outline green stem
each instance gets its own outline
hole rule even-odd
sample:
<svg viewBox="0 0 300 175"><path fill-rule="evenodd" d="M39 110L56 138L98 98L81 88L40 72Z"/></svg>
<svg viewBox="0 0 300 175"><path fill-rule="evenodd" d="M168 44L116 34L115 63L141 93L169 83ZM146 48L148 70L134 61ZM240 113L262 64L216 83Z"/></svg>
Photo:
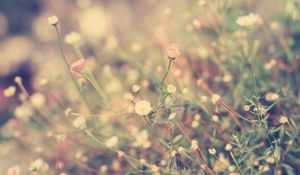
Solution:
<svg viewBox="0 0 300 175"><path fill-rule="evenodd" d="M169 60L167 71L164 76L161 82L160 86L160 90L162 90L164 82L169 72L171 66L172 60Z"/></svg>
<svg viewBox="0 0 300 175"><path fill-rule="evenodd" d="M108 100L104 92L100 86L97 82L95 78L91 72L87 71L88 72L84 72L83 74L88 80L96 90L98 93L106 103Z"/></svg>
<svg viewBox="0 0 300 175"><path fill-rule="evenodd" d="M68 70L70 69L70 65L67 60L64 54L62 45L61 38L57 25L54 26L56 32L58 44L59 46L60 53L65 63L65 66L66 64ZM90 107L87 102L87 101L80 88L77 82L74 77L70 71L68 71L72 81L75 86L76 86L77 90L82 98L85 104L90 111Z"/></svg>
<svg viewBox="0 0 300 175"><path fill-rule="evenodd" d="M231 150L230 153L230 154L236 166L240 173L241 174L243 174L241 169L236 159L235 160L235 156L233 154Z"/></svg>
<svg viewBox="0 0 300 175"><path fill-rule="evenodd" d="M165 101L169 95L169 93L168 93L161 102L158 106L157 108L158 110Z"/></svg>

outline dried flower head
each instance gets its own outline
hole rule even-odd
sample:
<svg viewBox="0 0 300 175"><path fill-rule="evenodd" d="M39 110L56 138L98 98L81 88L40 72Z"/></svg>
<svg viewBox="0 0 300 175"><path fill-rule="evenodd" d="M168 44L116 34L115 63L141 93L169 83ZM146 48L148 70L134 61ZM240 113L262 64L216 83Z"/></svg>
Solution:
<svg viewBox="0 0 300 175"><path fill-rule="evenodd" d="M49 25L50 24L54 26L56 26L58 24L58 20L57 16L53 15L49 17L48 18Z"/></svg>
<svg viewBox="0 0 300 175"><path fill-rule="evenodd" d="M168 45L166 50L168 58L171 60L175 60L176 58L180 56L179 48L177 44L171 43L173 44L170 44Z"/></svg>
<svg viewBox="0 0 300 175"><path fill-rule="evenodd" d="M145 100L142 100L138 102L135 105L135 110L136 114L143 116L148 115L151 111L152 109L151 104L150 102Z"/></svg>
<svg viewBox="0 0 300 175"><path fill-rule="evenodd" d="M78 60L73 63L72 62L71 68L70 66L71 71L75 72L80 73L86 68L86 64L87 64L85 59L80 59Z"/></svg>

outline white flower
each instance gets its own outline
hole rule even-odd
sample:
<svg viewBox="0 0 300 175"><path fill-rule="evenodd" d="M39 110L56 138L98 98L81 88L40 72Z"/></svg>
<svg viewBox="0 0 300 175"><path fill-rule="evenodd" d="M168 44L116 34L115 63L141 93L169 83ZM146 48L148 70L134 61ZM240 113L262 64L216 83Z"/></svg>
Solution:
<svg viewBox="0 0 300 175"><path fill-rule="evenodd" d="M68 107L64 112L65 116L70 116L70 115L72 111L72 109Z"/></svg>
<svg viewBox="0 0 300 175"><path fill-rule="evenodd" d="M44 95L41 93L34 93L30 98L30 100L31 104L35 107L42 107L45 103L46 99Z"/></svg>
<svg viewBox="0 0 300 175"><path fill-rule="evenodd" d="M80 43L81 39L81 35L79 33L72 31L66 35L64 39L64 42L71 45L76 45Z"/></svg>
<svg viewBox="0 0 300 175"><path fill-rule="evenodd" d="M202 97L201 95L201 101L204 103L208 102L207 101L207 96L203 95Z"/></svg>
<svg viewBox="0 0 300 175"><path fill-rule="evenodd" d="M147 115L151 112L152 109L151 104L149 101L144 100L137 102L135 105L135 111L137 114L142 116Z"/></svg>
<svg viewBox="0 0 300 175"><path fill-rule="evenodd" d="M227 151L231 151L232 149L232 145L228 143L227 145L226 143L225 150Z"/></svg>
<svg viewBox="0 0 300 175"><path fill-rule="evenodd" d="M10 168L9 168L7 172L7 175L20 175L20 170L19 166L14 166Z"/></svg>
<svg viewBox="0 0 300 175"><path fill-rule="evenodd" d="M132 91L135 93L139 92L141 88L139 85L133 85L132 87Z"/></svg>
<svg viewBox="0 0 300 175"><path fill-rule="evenodd" d="M177 87L172 84L169 84L167 87L167 91L170 95L171 94L175 93L177 88L175 88Z"/></svg>
<svg viewBox="0 0 300 175"><path fill-rule="evenodd" d="M78 128L82 129L86 128L86 121L85 117L81 116L77 117L73 122L73 126L76 128Z"/></svg>
<svg viewBox="0 0 300 175"><path fill-rule="evenodd" d="M23 121L27 121L28 120L31 115L32 117L33 112L32 107L31 109L30 105L26 104L23 103L23 104L15 108L14 112L14 116L19 119Z"/></svg>
<svg viewBox="0 0 300 175"><path fill-rule="evenodd" d="M212 147L213 148L209 148L208 150L209 154L214 155L216 154L216 149Z"/></svg>
<svg viewBox="0 0 300 175"><path fill-rule="evenodd" d="M49 25L50 24L54 26L56 26L58 22L58 20L57 16L53 15L49 17L48 18Z"/></svg>
<svg viewBox="0 0 300 175"><path fill-rule="evenodd" d="M219 117L217 115L213 115L212 118L212 119L214 122L218 122L219 121Z"/></svg>
<svg viewBox="0 0 300 175"><path fill-rule="evenodd" d="M112 137L105 142L106 147L110 148L116 146L118 143L118 137L116 136L114 136Z"/></svg>
<svg viewBox="0 0 300 175"><path fill-rule="evenodd" d="M211 100L214 105L222 98L217 94L213 94Z"/></svg>
<svg viewBox="0 0 300 175"><path fill-rule="evenodd" d="M191 149L193 150L197 150L198 148L198 141L196 140L192 140L191 143Z"/></svg>
<svg viewBox="0 0 300 175"><path fill-rule="evenodd" d="M40 158L36 160L30 164L29 171L32 171L45 172L49 170L49 166L45 161Z"/></svg>
<svg viewBox="0 0 300 175"><path fill-rule="evenodd" d="M178 148L178 152L180 153L184 153L185 152L185 148L181 146Z"/></svg>
<svg viewBox="0 0 300 175"><path fill-rule="evenodd" d="M147 130L143 130L139 132L134 134L135 140L132 144L134 147L140 147L145 148L145 149L150 147L151 145L151 143L148 138L149 138L149 134L148 134Z"/></svg>
<svg viewBox="0 0 300 175"><path fill-rule="evenodd" d="M262 20L260 16L256 14L250 13L249 15L238 17L238 19L236 21L237 24L242 27L250 27L254 25L261 24L262 22Z"/></svg>
<svg viewBox="0 0 300 175"><path fill-rule="evenodd" d="M175 119L176 115L176 113L174 112L170 114L168 118L169 121Z"/></svg>

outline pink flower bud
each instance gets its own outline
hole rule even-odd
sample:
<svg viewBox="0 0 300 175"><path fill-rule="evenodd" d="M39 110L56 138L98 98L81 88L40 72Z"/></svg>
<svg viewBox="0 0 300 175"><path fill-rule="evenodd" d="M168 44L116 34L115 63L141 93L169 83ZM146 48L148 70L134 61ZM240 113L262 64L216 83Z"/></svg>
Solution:
<svg viewBox="0 0 300 175"><path fill-rule="evenodd" d="M79 73L82 71L83 71L83 70L86 66L86 60L84 59L80 59L78 60L73 63L72 63L71 67L71 71Z"/></svg>

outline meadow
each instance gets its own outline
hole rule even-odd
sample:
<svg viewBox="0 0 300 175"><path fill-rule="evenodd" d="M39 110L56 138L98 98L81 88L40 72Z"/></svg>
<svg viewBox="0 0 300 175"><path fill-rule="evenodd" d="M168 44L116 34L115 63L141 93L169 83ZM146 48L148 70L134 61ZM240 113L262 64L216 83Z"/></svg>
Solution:
<svg viewBox="0 0 300 175"><path fill-rule="evenodd" d="M1 79L0 112L0 174L13 175L124 175L195 175L296 175L300 173L300 1L294 0L125 0L108 1L80 0L51 1L39 2L39 9L34 14L16 22L13 33L11 27L14 14L6 14L5 9L9 7L9 2L0 4L0 26L0 75ZM23 10L35 9L33 1L21 6ZM26 26L22 33L17 30L22 25Z"/></svg>

